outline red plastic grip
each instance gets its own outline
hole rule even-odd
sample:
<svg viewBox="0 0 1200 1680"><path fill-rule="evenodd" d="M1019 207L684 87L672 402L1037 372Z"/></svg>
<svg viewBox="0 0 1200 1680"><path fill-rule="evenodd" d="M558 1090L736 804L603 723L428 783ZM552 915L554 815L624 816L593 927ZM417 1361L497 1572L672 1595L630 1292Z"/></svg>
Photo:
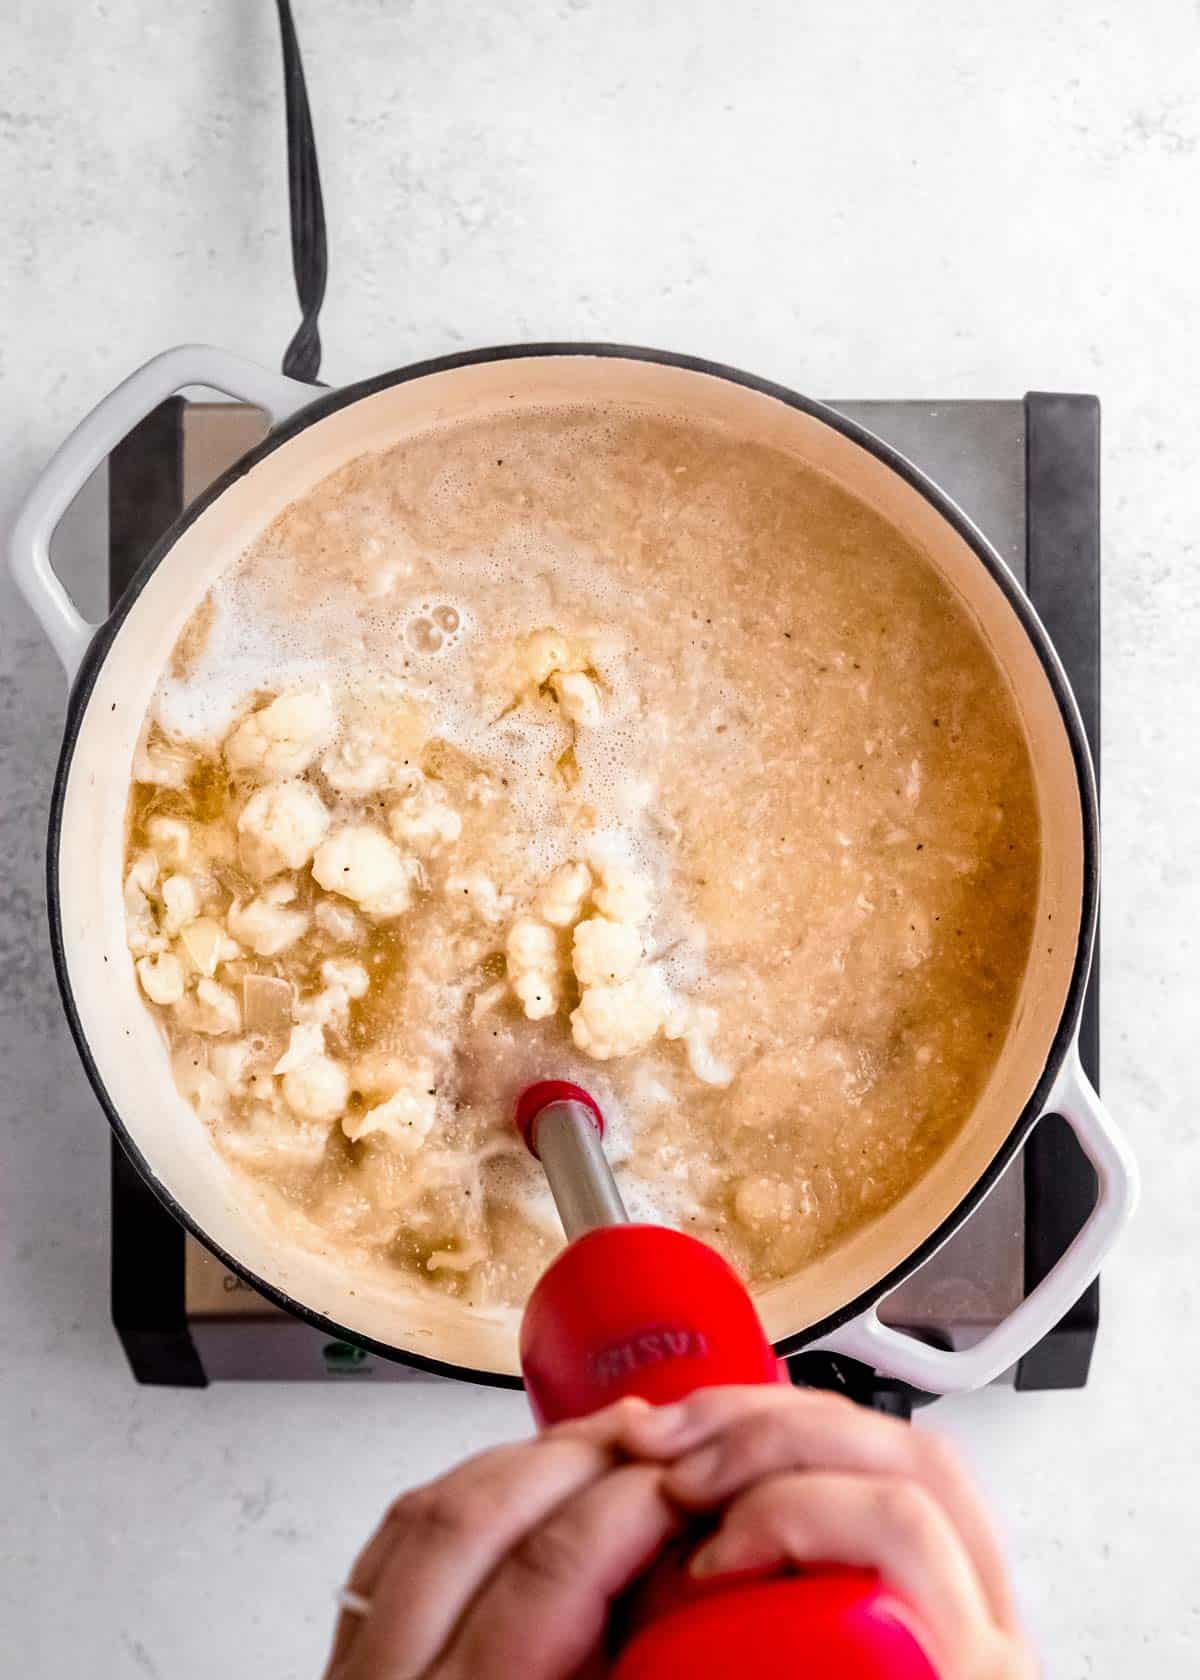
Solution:
<svg viewBox="0 0 1200 1680"><path fill-rule="evenodd" d="M635 1605L627 1640L611 1672L611 1680L662 1680L668 1676L687 1676L689 1680L891 1680L939 1680L923 1647L919 1629L904 1603L869 1571L824 1566L788 1576L731 1579L702 1585L687 1583L665 1604L660 1590L648 1606Z"/></svg>
<svg viewBox="0 0 1200 1680"><path fill-rule="evenodd" d="M524 1142L534 1156L538 1155L536 1144L536 1121L542 1110L554 1103L568 1101L580 1103L589 1110L595 1121L599 1133L602 1138L605 1130L603 1115L594 1098L582 1087L570 1082L550 1079L536 1082L526 1087L519 1095L515 1109L515 1124Z"/></svg>
<svg viewBox="0 0 1200 1680"><path fill-rule="evenodd" d="M535 1417L541 1425L584 1415L631 1394L658 1404L679 1399L699 1387L779 1381L779 1365L747 1292L731 1268L711 1247L679 1231L650 1225L618 1225L589 1231L564 1250L539 1281L525 1310L520 1337L521 1364Z"/></svg>

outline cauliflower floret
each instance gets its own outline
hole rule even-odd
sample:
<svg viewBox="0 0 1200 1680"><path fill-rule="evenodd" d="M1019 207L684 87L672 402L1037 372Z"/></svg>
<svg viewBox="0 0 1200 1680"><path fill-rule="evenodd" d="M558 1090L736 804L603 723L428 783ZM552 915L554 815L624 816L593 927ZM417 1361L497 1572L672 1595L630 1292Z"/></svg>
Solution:
<svg viewBox="0 0 1200 1680"><path fill-rule="evenodd" d="M260 789L249 800L238 818L239 850L242 861L250 874L261 882L283 870L299 870L306 866L328 831L330 818L321 800L313 789L301 781L288 780Z"/></svg>
<svg viewBox="0 0 1200 1680"><path fill-rule="evenodd" d="M540 695L551 694L562 717L573 724L593 725L601 721L599 690L589 673L591 664L586 643L549 629L536 631L516 639L505 656L491 672L490 681L506 698L505 713Z"/></svg>
<svg viewBox="0 0 1200 1680"><path fill-rule="evenodd" d="M328 690L323 686L317 689L281 695L243 720L226 739L224 750L226 762L232 771L242 771L267 779L298 776L309 767L328 742L337 723Z"/></svg>
<svg viewBox="0 0 1200 1680"><path fill-rule="evenodd" d="M594 727L603 720L599 688L592 675L589 641L572 640L555 631L541 630L517 639L500 674L514 705L549 687L564 720L579 727Z"/></svg>
<svg viewBox="0 0 1200 1680"><path fill-rule="evenodd" d="M557 867L543 886L537 899L537 909L544 921L556 927L568 927L577 921L592 884L591 874L585 863L569 862Z"/></svg>
<svg viewBox="0 0 1200 1680"><path fill-rule="evenodd" d="M324 1053L324 1032L319 1024L305 1023L292 1027L287 1048L277 1061L272 1071L276 1075L282 1075L302 1065L306 1061Z"/></svg>
<svg viewBox="0 0 1200 1680"><path fill-rule="evenodd" d="M597 916L578 923L574 930L573 951L573 969L582 986L615 984L628 980L640 965L644 950L642 938L636 927L626 922L611 921L607 917Z"/></svg>
<svg viewBox="0 0 1200 1680"><path fill-rule="evenodd" d="M141 851L134 857L126 878L126 888L133 884L146 896L154 893L159 880L159 864L156 855L151 851Z"/></svg>
<svg viewBox="0 0 1200 1680"><path fill-rule="evenodd" d="M182 966L176 956L168 951L154 957L144 956L137 961L136 968L139 980L146 995L154 1003L165 1006L176 1003L184 994L184 978Z"/></svg>
<svg viewBox="0 0 1200 1680"><path fill-rule="evenodd" d="M553 929L531 918L522 918L513 923L506 940L506 955L509 973L518 973L540 968L556 969L558 961L557 941Z"/></svg>
<svg viewBox="0 0 1200 1680"><path fill-rule="evenodd" d="M152 954L166 949L167 941L158 931L154 910L150 897L158 881L158 864L153 852L142 852L135 857L127 874L124 887L127 945L134 955Z"/></svg>
<svg viewBox="0 0 1200 1680"><path fill-rule="evenodd" d="M601 686L616 700L615 716L628 716L636 706L636 697L630 689L624 663L625 639L595 627L571 636L546 628L516 639L494 676L516 704L549 688L564 719L577 726L593 727L603 721L605 708L601 700Z"/></svg>
<svg viewBox="0 0 1200 1680"><path fill-rule="evenodd" d="M582 669L585 662L564 636L552 630L538 630L518 639L513 648L509 664L510 677L517 693L523 694L541 687L557 672Z"/></svg>
<svg viewBox="0 0 1200 1680"><path fill-rule="evenodd" d="M332 899L323 898L317 902L314 911L314 918L321 931L338 943L349 944L360 942L364 934L363 924L349 906Z"/></svg>
<svg viewBox="0 0 1200 1680"><path fill-rule="evenodd" d="M489 925L495 926L502 922L511 907L511 899L499 892L494 882L480 871L452 875L446 880L444 893L453 900L465 901L480 919Z"/></svg>
<svg viewBox="0 0 1200 1680"><path fill-rule="evenodd" d="M215 920L209 917L199 917L184 928L179 937L179 944L188 962L199 974L211 977L221 963L234 960L241 955L240 947Z"/></svg>
<svg viewBox="0 0 1200 1680"><path fill-rule="evenodd" d="M256 1103L245 1115L242 1124L224 1127L222 1134L222 1147L245 1161L270 1168L284 1163L292 1167L315 1167L324 1155L329 1135L328 1123L298 1120L293 1114L284 1113L275 1095L272 1081L266 1079L273 1100Z"/></svg>
<svg viewBox="0 0 1200 1680"><path fill-rule="evenodd" d="M649 885L643 876L636 871L614 859L598 860L600 883L594 890L593 899L596 908L613 921L637 925L645 921L650 914L651 902Z"/></svg>
<svg viewBox="0 0 1200 1680"><path fill-rule="evenodd" d="M384 1135L406 1152L416 1150L428 1135L435 1121L437 1109L435 1079L429 1064L409 1064L393 1070L395 1086L383 1101L357 1115L344 1117L342 1123L344 1133L353 1142L376 1133Z"/></svg>
<svg viewBox="0 0 1200 1680"><path fill-rule="evenodd" d="M288 1048L272 1070L283 1077L283 1097L289 1108L304 1120L332 1120L344 1112L350 1093L350 1081L345 1067L325 1053L323 1029L315 1023L303 1023L292 1028Z"/></svg>
<svg viewBox="0 0 1200 1680"><path fill-rule="evenodd" d="M734 1195L734 1210L739 1221L752 1229L782 1225L790 1219L794 1209L794 1200L791 1187L780 1178L764 1176L750 1176L740 1182Z"/></svg>
<svg viewBox="0 0 1200 1680"><path fill-rule="evenodd" d="M386 918L402 915L410 908L413 888L420 871L416 860L403 855L380 829L359 823L339 829L318 848L312 867L313 876L322 887L355 901L368 916Z"/></svg>
<svg viewBox="0 0 1200 1680"><path fill-rule="evenodd" d="M141 742L134 756L133 778L136 782L179 790L185 787L194 767L194 756L188 749L160 739L152 742Z"/></svg>
<svg viewBox="0 0 1200 1680"><path fill-rule="evenodd" d="M289 1108L301 1118L311 1120L332 1120L343 1114L349 1095L349 1086L345 1067L339 1062L322 1054L313 1057L284 1075L282 1087L284 1098Z"/></svg>
<svg viewBox="0 0 1200 1680"><path fill-rule="evenodd" d="M323 1028L332 1025L343 1026L348 1018L350 998L342 987L324 987L316 992L298 1000L294 1006L294 1015L298 1020L315 1024Z"/></svg>
<svg viewBox="0 0 1200 1680"><path fill-rule="evenodd" d="M733 1071L727 1063L721 1061L714 1053L709 1039L696 1030L691 1030L682 1037L689 1066L694 1076L704 1084L719 1087L729 1086L733 1079Z"/></svg>
<svg viewBox="0 0 1200 1680"><path fill-rule="evenodd" d="M572 1037L577 1048L598 1061L626 1056L642 1049L653 1040L663 1023L664 1007L661 983L653 970L642 968L621 984L590 986L583 991L579 1005L571 1014Z"/></svg>
<svg viewBox="0 0 1200 1680"><path fill-rule="evenodd" d="M393 1055L381 1052L372 1052L358 1059L352 1070L351 1090L365 1098L376 1100L389 1096L413 1077L412 1065ZM431 1076L426 1082L430 1087L435 1083ZM422 1064L422 1071L431 1071Z"/></svg>
<svg viewBox="0 0 1200 1680"><path fill-rule="evenodd" d="M162 924L164 932L169 936L176 935L199 915L200 898L195 885L191 879L178 873L164 879L161 889L164 911Z"/></svg>
<svg viewBox="0 0 1200 1680"><path fill-rule="evenodd" d="M188 863L191 847L191 832L188 824L179 818L160 816L151 817L146 826L148 838L157 856L173 869L181 869Z"/></svg>
<svg viewBox="0 0 1200 1680"><path fill-rule="evenodd" d="M314 1023L322 1027L334 1022L344 1023L348 1019L351 1001L362 997L369 987L369 975L359 963L335 961L325 961L321 966L322 989L299 1002L295 1007L296 1018L302 1021Z"/></svg>
<svg viewBox="0 0 1200 1680"><path fill-rule="evenodd" d="M230 1043L221 1043L213 1045L209 1052L208 1058L210 1069L225 1089L232 1094L241 1090L247 1065L251 1052L250 1046L244 1039Z"/></svg>
<svg viewBox="0 0 1200 1680"><path fill-rule="evenodd" d="M593 680L583 672L557 672L550 678L550 685L559 706L560 711L568 721L578 726L588 728L597 726L602 720L602 711L599 691Z"/></svg>
<svg viewBox="0 0 1200 1680"><path fill-rule="evenodd" d="M512 989L528 1019L533 1020L548 1018L556 1013L560 1001L557 975L547 970L530 970L513 978Z"/></svg>
<svg viewBox="0 0 1200 1680"><path fill-rule="evenodd" d="M545 1018L556 1012L560 998L558 972L559 956L554 928L530 918L520 918L511 926L506 941L506 960L509 981L528 1018L534 1020Z"/></svg>
<svg viewBox="0 0 1200 1680"><path fill-rule="evenodd" d="M396 841L409 847L421 857L429 856L458 840L462 830L462 819L440 796L436 788L424 783L409 794L388 813L389 828Z"/></svg>
<svg viewBox="0 0 1200 1680"><path fill-rule="evenodd" d="M247 1083L247 1088L250 1095L262 1107L277 1113L283 1108L282 1100L273 1076L268 1073L252 1074Z"/></svg>
<svg viewBox="0 0 1200 1680"><path fill-rule="evenodd" d="M364 996L369 988L369 975L362 965L353 961L330 959L321 964L320 973L323 984L328 987L338 987L345 991L350 999L357 1000Z"/></svg>
<svg viewBox="0 0 1200 1680"><path fill-rule="evenodd" d="M395 767L382 746L375 731L363 724L355 724L346 729L338 743L322 758L321 771L335 792L346 797L361 796L376 792L388 785Z"/></svg>
<svg viewBox="0 0 1200 1680"><path fill-rule="evenodd" d="M727 1086L733 1079L733 1071L714 1054L711 1042L719 1023L717 1012L711 1006L699 1005L688 999L673 999L667 1007L663 1036L670 1040L682 1040L692 1074L703 1083L715 1086Z"/></svg>
<svg viewBox="0 0 1200 1680"><path fill-rule="evenodd" d="M357 696L359 711L345 723L338 740L322 760L321 770L331 787L343 797L360 797L386 788L405 790L420 782L419 757L429 733L423 709L408 696L399 683L386 683L380 687L371 687Z"/></svg>
<svg viewBox="0 0 1200 1680"><path fill-rule="evenodd" d="M291 883L275 883L245 905L236 900L228 911L228 925L234 936L258 955L264 957L276 956L289 948L307 932L310 924L309 917L305 912L284 907L295 892Z"/></svg>
<svg viewBox="0 0 1200 1680"><path fill-rule="evenodd" d="M215 1036L227 1033L238 1033L241 1029L241 1009L233 993L210 978L202 977L197 982L196 999L206 1018L207 1024L198 1024L198 1029Z"/></svg>
<svg viewBox="0 0 1200 1680"><path fill-rule="evenodd" d="M184 1028L212 1036L240 1033L242 1026L241 1009L233 993L213 979L201 976L194 993L186 994L175 1005L176 1012Z"/></svg>
<svg viewBox="0 0 1200 1680"><path fill-rule="evenodd" d="M195 1053L193 1048L178 1051L172 1063L175 1085L180 1094L193 1108L202 1121L212 1124L224 1119L228 1112L228 1094L222 1084Z"/></svg>

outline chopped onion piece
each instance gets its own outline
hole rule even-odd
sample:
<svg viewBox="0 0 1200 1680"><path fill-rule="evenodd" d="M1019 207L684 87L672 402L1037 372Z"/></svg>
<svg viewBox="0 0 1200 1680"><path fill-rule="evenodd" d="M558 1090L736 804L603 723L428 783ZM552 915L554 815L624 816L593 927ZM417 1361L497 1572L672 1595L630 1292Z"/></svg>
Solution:
<svg viewBox="0 0 1200 1680"><path fill-rule="evenodd" d="M286 1029L292 1022L293 988L289 982L278 977L250 974L243 980L243 1000L245 1024L248 1030L271 1032Z"/></svg>

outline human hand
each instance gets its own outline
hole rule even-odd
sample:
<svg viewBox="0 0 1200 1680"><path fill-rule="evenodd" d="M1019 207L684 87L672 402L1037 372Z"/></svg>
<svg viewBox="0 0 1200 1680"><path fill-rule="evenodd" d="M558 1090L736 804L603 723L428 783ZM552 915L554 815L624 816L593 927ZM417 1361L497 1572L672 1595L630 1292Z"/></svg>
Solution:
<svg viewBox="0 0 1200 1680"><path fill-rule="evenodd" d="M602 1673L602 1643L611 1603L647 1566L683 1521L662 1492L664 1472L657 1462L629 1463L619 1445L644 1401L628 1400L581 1420L557 1426L536 1439L487 1451L396 1501L351 1571L348 1588L370 1602L367 1616L342 1612L325 1680L542 1680Z"/></svg>
<svg viewBox="0 0 1200 1680"><path fill-rule="evenodd" d="M347 1584L371 1603L369 1617L342 1615L325 1680L486 1680L520 1671L524 1680L555 1680L602 1672L603 1633L612 1601L646 1568L691 1515L723 1511L716 1531L695 1554L690 1567L703 1578L786 1563L840 1562L875 1568L911 1604L928 1631L943 1680L1033 1680L1037 1665L1019 1630L1003 1557L980 1499L954 1455L939 1440L829 1395L784 1388L714 1388L657 1411L633 1400L547 1432L537 1441L495 1449L399 1499L359 1559Z"/></svg>
<svg viewBox="0 0 1200 1680"><path fill-rule="evenodd" d="M722 1512L716 1531L691 1559L692 1574L705 1578L778 1564L840 1563L874 1568L910 1604L935 1644L931 1654L944 1680L1034 1680L1038 1665L1018 1623L1004 1558L985 1506L956 1455L941 1439L832 1395L792 1387L720 1387L698 1392L679 1404L631 1414L619 1420L618 1440L632 1456L664 1464L663 1491L683 1512Z"/></svg>

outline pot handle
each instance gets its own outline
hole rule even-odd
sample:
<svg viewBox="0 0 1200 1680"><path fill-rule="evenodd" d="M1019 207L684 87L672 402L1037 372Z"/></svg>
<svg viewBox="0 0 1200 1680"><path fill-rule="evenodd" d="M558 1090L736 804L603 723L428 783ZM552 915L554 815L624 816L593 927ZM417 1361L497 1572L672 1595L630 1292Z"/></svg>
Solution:
<svg viewBox="0 0 1200 1680"><path fill-rule="evenodd" d="M9 538L9 564L16 583L41 624L65 668L68 681L72 681L97 628L82 617L49 564L49 543L62 515L91 473L102 463L119 441L156 406L186 387L198 384L264 409L276 424L315 399L319 388L286 377L217 348L200 345L183 345L163 352L142 366L105 397L66 439L42 473L18 513Z"/></svg>
<svg viewBox="0 0 1200 1680"><path fill-rule="evenodd" d="M996 1379L1053 1329L1090 1283L1134 1210L1138 1192L1138 1173L1132 1154L1083 1070L1074 1043L1043 1112L1060 1114L1070 1125L1096 1172L1098 1198L1085 1224L1058 1262L1011 1314L973 1346L962 1350L943 1350L881 1323L877 1303L857 1318L801 1351L830 1351L859 1360L883 1374L930 1393L945 1394L975 1389Z"/></svg>

